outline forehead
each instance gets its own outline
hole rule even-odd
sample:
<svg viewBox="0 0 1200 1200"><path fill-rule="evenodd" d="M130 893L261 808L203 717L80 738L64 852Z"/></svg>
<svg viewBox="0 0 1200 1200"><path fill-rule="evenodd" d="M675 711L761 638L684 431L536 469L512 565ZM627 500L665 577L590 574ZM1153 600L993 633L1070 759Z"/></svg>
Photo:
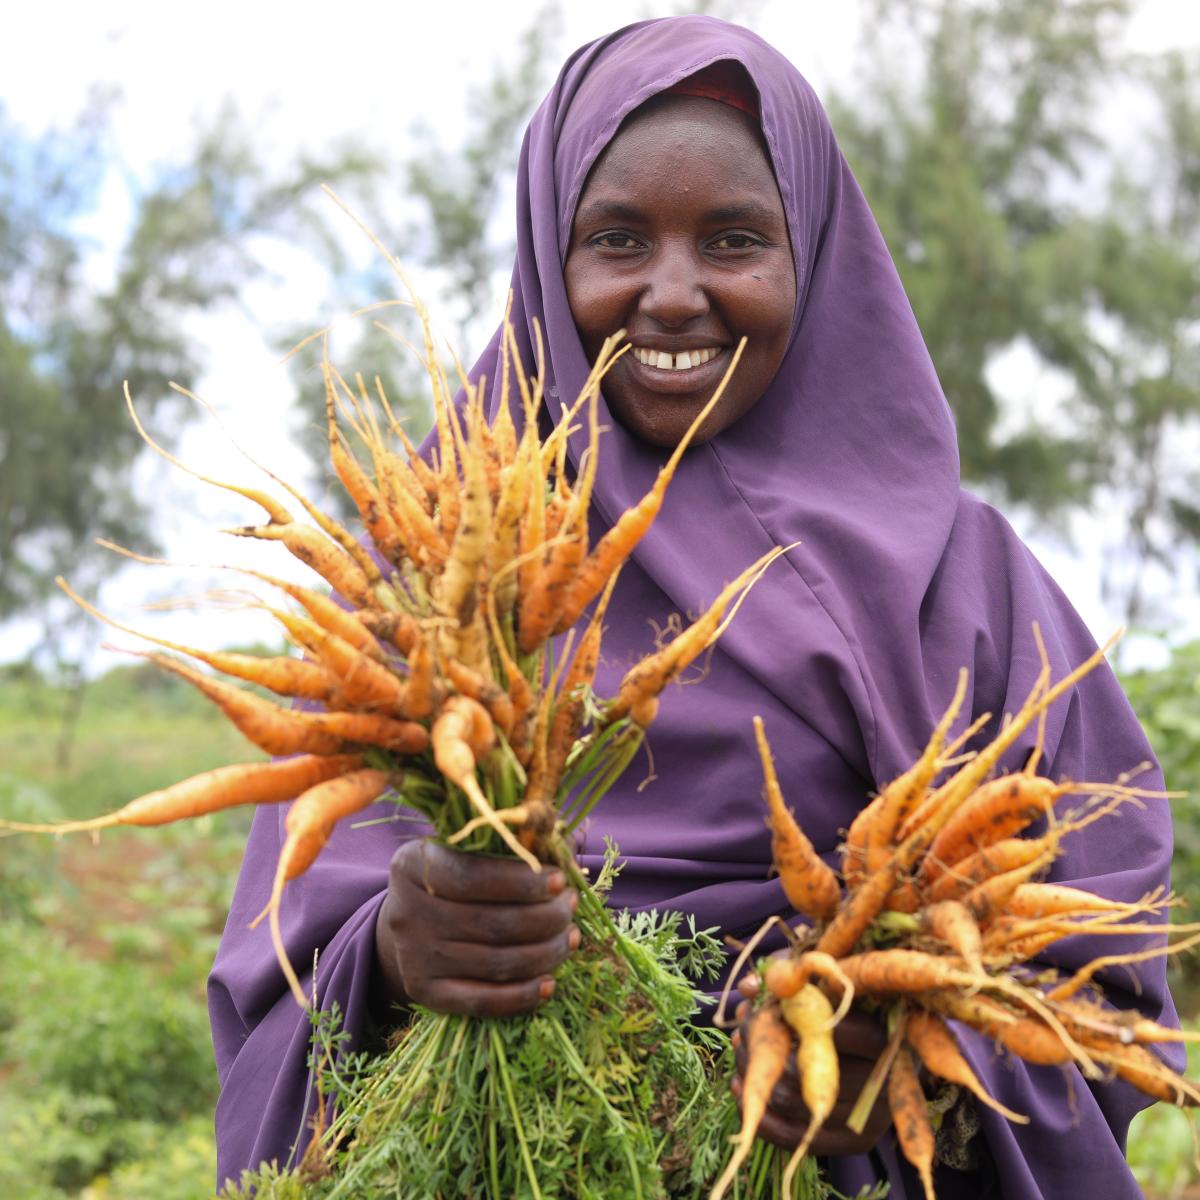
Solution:
<svg viewBox="0 0 1200 1200"><path fill-rule="evenodd" d="M580 211L599 194L636 190L668 195L700 186L752 195L780 206L779 191L760 129L748 115L721 102L695 97L669 95L657 97L632 113L600 154L587 177L580 199Z"/></svg>

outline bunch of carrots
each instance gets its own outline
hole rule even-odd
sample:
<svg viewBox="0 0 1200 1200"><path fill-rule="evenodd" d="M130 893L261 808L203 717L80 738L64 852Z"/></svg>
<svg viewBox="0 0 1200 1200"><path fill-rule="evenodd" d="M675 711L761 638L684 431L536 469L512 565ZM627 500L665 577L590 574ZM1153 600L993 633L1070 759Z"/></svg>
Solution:
<svg viewBox="0 0 1200 1200"><path fill-rule="evenodd" d="M807 921L795 928L775 918L745 948L743 961L772 924L784 928L790 948L765 962L744 986L758 1001L745 1032L748 1059L743 1088L743 1123L727 1168L710 1193L719 1200L750 1150L770 1096L794 1051L809 1124L785 1171L783 1193L839 1096L839 1075L832 1030L853 1002L885 1018L890 1036L848 1121L860 1133L884 1088L900 1148L922 1180L926 1200L933 1200L934 1132L918 1071L954 1084L1014 1122L1028 1122L990 1096L960 1050L949 1020L977 1030L1001 1048L1033 1064L1075 1064L1090 1080L1115 1075L1155 1099L1184 1106L1200 1105L1200 1091L1149 1050L1150 1045L1200 1037L1166 1027L1135 1013L1106 1007L1094 976L1104 968L1183 950L1196 943L1195 927L1160 923L1171 897L1155 892L1133 903L1110 900L1070 886L1038 881L1058 854L1063 839L1147 792L1119 783L1056 783L1037 774L1046 709L1103 659L1104 648L1052 686L1047 662L1023 705L993 740L973 754L955 756L990 717L984 715L954 741L947 740L966 693L967 673L961 672L954 697L917 762L883 789L850 825L842 852L841 877L817 854L784 801L761 720L755 724L775 862L788 902ZM1063 937L1152 934L1159 943L1147 951L1098 957L1067 978L1031 961ZM992 776L1004 752L1040 717L1036 747L1022 771ZM1072 794L1087 797L1076 809L1058 817L1055 803ZM1045 821L1045 831L1034 836L1029 826Z"/></svg>
<svg viewBox="0 0 1200 1200"><path fill-rule="evenodd" d="M70 832L165 824L239 805L291 803L266 916L283 971L300 1004L308 1001L283 948L278 919L285 885L309 869L337 824L385 797L421 812L445 841L472 850L506 850L535 869L569 859L569 836L636 753L663 689L715 641L729 608L779 552L771 552L730 582L695 623L629 669L616 695L603 701L592 693L606 611L620 567L650 526L692 435L717 402L738 359L644 497L589 547L587 513L600 450L597 402L601 380L617 356L619 335L605 344L577 401L546 438L538 436L541 378L528 379L506 322L497 419L484 418L488 380L462 377L460 405L437 355L427 310L417 302L436 417L436 448L427 460L418 454L394 416L381 386L373 399L360 376L353 387L324 359L329 450L333 468L359 512L366 540L328 516L293 487L278 480L312 522L265 491L200 477L261 507L264 519L226 532L279 545L315 573L337 596L254 569L234 568L283 594L296 608L260 600L302 657L269 657L201 649L151 636L106 617L59 579L62 589L97 618L280 697L274 701L158 651L144 656L197 687L254 745L279 760L225 766L133 800L116 811L87 820L39 826L0 820L0 832ZM578 472L567 463L568 436L583 419L590 433ZM165 454L142 428L130 400L129 410L145 440ZM519 433L512 412L514 399L524 417ZM305 712L288 701L321 707Z"/></svg>

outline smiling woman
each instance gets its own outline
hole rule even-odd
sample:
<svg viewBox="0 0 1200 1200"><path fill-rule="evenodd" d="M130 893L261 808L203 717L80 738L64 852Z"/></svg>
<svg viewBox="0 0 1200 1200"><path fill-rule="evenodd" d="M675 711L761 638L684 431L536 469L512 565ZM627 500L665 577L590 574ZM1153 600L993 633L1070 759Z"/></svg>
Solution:
<svg viewBox="0 0 1200 1200"><path fill-rule="evenodd" d="M631 115L590 172L575 218L564 273L570 310L588 355L594 357L611 331L623 327L634 351L615 364L604 393L613 415L637 438L658 446L674 447L715 388L742 336L749 342L731 385L699 433L699 442L715 437L749 411L777 373L791 334L796 298L795 267L782 200L757 123L743 111L696 96L668 94L649 101Z"/></svg>
<svg viewBox="0 0 1200 1200"><path fill-rule="evenodd" d="M1017 710L1040 673L1032 626L1040 625L1056 678L1091 655L1095 643L1053 582L996 512L960 489L954 422L888 251L815 95L788 61L750 32L704 16L633 24L574 53L528 127L519 167L511 321L526 364L544 347L544 424L561 422L603 339L624 327L633 347L605 382L600 415L607 428L592 491L591 530L599 537L643 497L744 336L747 356L700 443L683 455L664 509L619 575L595 690L614 695L627 665L652 647L652 629L697 606L774 545L794 547L754 588L709 660L703 685L664 692L651 737L654 773L627 772L598 805L580 846L580 862L597 872L610 836L624 861L609 898L614 906L673 909L743 939L774 914L795 920L771 865L752 719L762 716L784 793L818 853L828 860L868 798L917 759L966 666L971 682L954 735L975 719ZM284 937L293 963L319 961L314 987L322 1007L337 1003L354 1038L392 1002L495 1016L534 1011L554 990L552 971L574 948L573 895L561 875L429 845L394 823L336 832L284 913ZM305 1141L308 1026L262 947L243 927L263 907L284 831L280 814L259 811L210 989L222 1090L217 1120L222 1178L267 1159L293 1160ZM994 1097L1032 1121L1017 1127L989 1109L977 1113L978 1135L935 1170L939 1197L1132 1198L1140 1194L1123 1160L1123 1135L1140 1097L1122 1083L1088 1083L1073 1069L998 1062L991 1042L966 1032L962 1048ZM1041 770L1052 778L1113 779L1153 756L1110 671L1092 673L1046 722ZM847 1195L886 1179L892 1200L923 1194L881 1116L854 1134L845 1119L881 1042L872 1020L858 1016L838 1027L844 1089L815 1148L833 1184ZM1167 882L1171 832L1165 809L1148 805L1069 840L1051 875L1129 901ZM1161 961L1112 981L1115 1001L1172 1019ZM776 1089L763 1128L774 1140L795 1145L808 1121L795 1086ZM474 366L474 378L503 376L499 331ZM1037 735L1029 731L1012 746L1004 766L1023 763ZM1054 961L1067 968L1090 957L1074 938ZM587 431L567 436L571 464L581 465ZM506 393L490 389L493 419Z"/></svg>

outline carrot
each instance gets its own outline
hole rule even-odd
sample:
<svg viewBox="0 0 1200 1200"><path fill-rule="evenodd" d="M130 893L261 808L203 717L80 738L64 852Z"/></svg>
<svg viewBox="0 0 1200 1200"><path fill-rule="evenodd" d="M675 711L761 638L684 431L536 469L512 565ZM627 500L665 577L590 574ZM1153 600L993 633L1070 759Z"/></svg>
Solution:
<svg viewBox="0 0 1200 1200"><path fill-rule="evenodd" d="M1093 1051L1097 1060L1112 1069L1118 1077L1154 1099L1181 1107L1200 1107L1200 1093L1192 1084L1163 1063L1151 1052L1140 1046L1126 1046L1117 1051Z"/></svg>
<svg viewBox="0 0 1200 1200"><path fill-rule="evenodd" d="M902 842L897 851L903 870L913 866L926 851L957 810L982 782L1029 725L1101 662L1112 643L1112 639L1054 685L1045 688L1049 675L1047 666L1042 671L1021 708L990 742L982 748L930 797L927 810L924 806L911 816L901 831Z"/></svg>
<svg viewBox="0 0 1200 1200"><path fill-rule="evenodd" d="M511 697L496 684L454 658L448 658L442 664L445 675L458 692L480 703L486 708L496 727L507 736L511 733L514 720L514 707Z"/></svg>
<svg viewBox="0 0 1200 1200"><path fill-rule="evenodd" d="M1016 890L1053 861L1057 854L1056 839L1049 849L1043 851L1041 855L1024 865L1000 875L994 876L974 888L963 897L962 904L980 925L984 926L996 915L1004 911Z"/></svg>
<svg viewBox="0 0 1200 1200"><path fill-rule="evenodd" d="M277 588L302 605L309 615L321 628L344 639L361 652L385 663L389 657L362 617L376 615L369 610L362 613L344 608L329 596L290 581L249 568L234 567L239 573L247 574Z"/></svg>
<svg viewBox="0 0 1200 1200"><path fill-rule="evenodd" d="M355 614L357 620L377 638L392 643L405 657L410 654L414 645L421 635L420 628L416 620L407 613L399 612L360 611Z"/></svg>
<svg viewBox="0 0 1200 1200"><path fill-rule="evenodd" d="M183 678L219 707L225 715L248 740L268 754L281 756L299 753L323 755L335 754L345 748L343 739L326 731L307 719L312 715L285 709L252 693L206 675L182 663L157 653L130 651Z"/></svg>
<svg viewBox="0 0 1200 1200"><path fill-rule="evenodd" d="M730 1161L709 1194L709 1200L721 1200L751 1150L756 1132L766 1111L771 1092L783 1074L791 1046L791 1032L777 1005L768 1005L755 1012L746 1031L747 1061L741 1096L742 1123Z"/></svg>
<svg viewBox="0 0 1200 1200"><path fill-rule="evenodd" d="M981 996L965 996L951 992L944 991L928 995L923 1002L950 1017L969 1025L995 1040L1020 1058L1036 1065L1057 1065L1069 1063L1073 1056L1056 1033L1043 1022L1035 1018L1015 1014L989 998Z"/></svg>
<svg viewBox="0 0 1200 1200"><path fill-rule="evenodd" d="M307 788L362 766L361 755L347 754L335 756L302 756L279 761L229 765L205 772L134 799L116 811L91 819L53 824L32 824L0 821L0 829L8 831L63 833L99 830L117 826L155 826L193 818L241 805L279 803L293 798Z"/></svg>
<svg viewBox="0 0 1200 1200"><path fill-rule="evenodd" d="M978 924L967 907L955 900L946 900L927 906L921 913L921 925L934 937L943 942L965 961L970 969L982 974L982 941Z"/></svg>
<svg viewBox="0 0 1200 1200"><path fill-rule="evenodd" d="M337 681L323 666L302 660L283 657L264 657L227 651L210 652L140 632L134 628L107 616L76 593L60 575L55 582L73 601L91 615L111 626L155 644L195 658L224 673L249 681L281 695L321 701L330 700L337 688Z"/></svg>
<svg viewBox="0 0 1200 1200"><path fill-rule="evenodd" d="M1019 772L993 780L980 786L966 799L932 842L920 869L919 878L926 887L933 882L947 869L980 850L1017 833L1038 818L1049 815L1056 799L1077 788L1069 784L1056 785L1048 779Z"/></svg>
<svg viewBox="0 0 1200 1200"><path fill-rule="evenodd" d="M604 618L618 576L615 572L608 582L557 691L553 718L547 734L545 756L545 788L550 794L556 790L569 753L581 728L585 706L585 690L592 685L598 663Z"/></svg>
<svg viewBox="0 0 1200 1200"><path fill-rule="evenodd" d="M1022 867L1038 859L1050 847L1044 839L1014 837L997 842L963 859L940 875L926 891L931 901L954 900L960 899L975 887L994 877Z"/></svg>
<svg viewBox="0 0 1200 1200"><path fill-rule="evenodd" d="M336 592L344 596L358 608L368 608L374 605L370 580L355 561L313 527L294 522L286 525L244 526L223 530L235 536L282 542L291 554L324 578Z"/></svg>
<svg viewBox="0 0 1200 1200"><path fill-rule="evenodd" d="M463 448L464 488L461 499L461 513L449 556L434 589L434 597L438 612L447 620L448 644L456 654L462 634L473 624L479 605L479 569L487 554L492 521L492 515L482 455L477 445L471 444ZM472 429L477 430L484 422L477 403L472 403L468 415ZM453 483L457 490L457 475Z"/></svg>
<svg viewBox="0 0 1200 1200"><path fill-rule="evenodd" d="M772 858L788 901L795 910L817 921L827 921L835 912L841 899L841 889L833 871L817 854L811 842L798 825L782 794L761 717L755 715L753 723L764 779L764 795L769 811Z"/></svg>
<svg viewBox="0 0 1200 1200"><path fill-rule="evenodd" d="M848 954L882 909L897 882L900 864L894 859L884 864L848 895L820 935L816 949L839 959Z"/></svg>
<svg viewBox="0 0 1200 1200"><path fill-rule="evenodd" d="M302 1007L308 1008L308 1000L288 959L279 924L280 903L284 884L307 869L315 855L296 853L299 849L319 841L318 850L339 820L368 806L380 798L396 781L391 773L368 768L363 768L316 785L303 792L290 807L284 821L287 836L280 853L267 910L275 952L294 996Z"/></svg>
<svg viewBox="0 0 1200 1200"><path fill-rule="evenodd" d="M359 513L363 525L374 544L385 558L395 566L405 557L406 548L390 508L342 440L337 424L335 407L336 397L330 366L326 358L323 362L326 399L327 436L331 465Z"/></svg>
<svg viewBox="0 0 1200 1200"><path fill-rule="evenodd" d="M560 528L548 543L539 571L531 575L531 586L521 597L518 621L518 645L522 653L530 653L548 639L564 604L567 588L575 577L587 554L585 525L581 532L571 528Z"/></svg>
<svg viewBox="0 0 1200 1200"><path fill-rule="evenodd" d="M467 738L475 727L475 718L460 705L450 706L453 700L465 700L465 697L451 697L432 725L431 742L436 766L447 779L462 790L479 815L515 855L536 871L541 870L541 864L517 839L510 829L502 822L484 794L475 775L476 757Z"/></svg>
<svg viewBox="0 0 1200 1200"><path fill-rule="evenodd" d="M264 605L264 609L272 614L303 647L317 657L338 678L342 695L352 706L376 709L387 708L406 716L418 716L404 709L406 690L400 678L389 668L364 654L343 638L326 631L312 620Z"/></svg>
<svg viewBox="0 0 1200 1200"><path fill-rule="evenodd" d="M888 1077L888 1103L899 1144L906 1158L918 1173L927 1200L936 1200L932 1175L935 1139L926 1101L911 1054L904 1046L898 1050Z"/></svg>
<svg viewBox="0 0 1200 1200"><path fill-rule="evenodd" d="M659 473L652 488L636 505L625 511L599 541L570 586L554 632L562 632L576 623L586 607L598 595L611 573L627 558L645 534L661 508L666 490L686 449L723 394L743 352L745 343L744 338L735 350L729 367L713 395L698 414Z"/></svg>
<svg viewBox="0 0 1200 1200"><path fill-rule="evenodd" d="M645 714L645 701L655 699L670 682L716 640L733 614L722 623L726 609L740 592L743 597L764 570L789 548L775 547L747 568L726 586L703 614L662 649L645 657L627 672L616 695L606 708L606 721L610 723L629 715Z"/></svg>
<svg viewBox="0 0 1200 1200"><path fill-rule="evenodd" d="M1010 1110L988 1094L964 1058L950 1029L940 1018L930 1013L918 1010L909 1014L905 1028L905 1036L927 1069L940 1077L967 1089L981 1101L1014 1123L1028 1124L1028 1117Z"/></svg>
<svg viewBox="0 0 1200 1200"><path fill-rule="evenodd" d="M808 1128L786 1165L782 1182L782 1195L790 1196L795 1175L814 1138L830 1116L837 1101L840 1081L839 1061L833 1038L834 1016L831 1004L819 987L808 983L796 995L780 1003L781 1013L800 1039L796 1061L801 1084L801 1094L810 1116Z"/></svg>
<svg viewBox="0 0 1200 1200"><path fill-rule="evenodd" d="M1038 882L1021 884L1008 900L1008 911L1015 916L1029 918L1085 912L1125 915L1147 910L1136 904L1108 899L1069 885Z"/></svg>
<svg viewBox="0 0 1200 1200"><path fill-rule="evenodd" d="M959 672L955 693L916 763L885 788L867 812L879 805L859 835L863 839L864 870L869 873L881 866L893 843L896 831L916 807L942 764L942 752L947 735L961 708L966 693L968 674L965 668ZM847 842L854 838L854 826Z"/></svg>
<svg viewBox="0 0 1200 1200"><path fill-rule="evenodd" d="M838 965L860 993L901 995L957 988L968 989L977 988L988 979L969 971L954 959L906 948L870 951L838 959Z"/></svg>

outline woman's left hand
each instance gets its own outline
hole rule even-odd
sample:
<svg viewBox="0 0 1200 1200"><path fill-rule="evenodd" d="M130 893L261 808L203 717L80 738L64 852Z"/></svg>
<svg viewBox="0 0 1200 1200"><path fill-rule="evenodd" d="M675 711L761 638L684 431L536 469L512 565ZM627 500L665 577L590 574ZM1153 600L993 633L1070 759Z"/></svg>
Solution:
<svg viewBox="0 0 1200 1200"><path fill-rule="evenodd" d="M860 1135L847 1128L846 1121L871 1071L887 1043L887 1035L883 1026L871 1015L852 1009L834 1030L834 1041L838 1054L840 1073L838 1100L829 1118L812 1143L810 1154L821 1157L863 1154L870 1152L891 1124L885 1088L881 1092ZM802 1098L794 1054L790 1054L785 1074L772 1092L767 1111L758 1130L758 1137L786 1149L793 1149L802 1139L809 1124L809 1112ZM736 1011L741 1024L734 1035L737 1072L732 1087L740 1105L742 1081L746 1063L745 1026L750 1014L749 1002L743 1002Z"/></svg>

